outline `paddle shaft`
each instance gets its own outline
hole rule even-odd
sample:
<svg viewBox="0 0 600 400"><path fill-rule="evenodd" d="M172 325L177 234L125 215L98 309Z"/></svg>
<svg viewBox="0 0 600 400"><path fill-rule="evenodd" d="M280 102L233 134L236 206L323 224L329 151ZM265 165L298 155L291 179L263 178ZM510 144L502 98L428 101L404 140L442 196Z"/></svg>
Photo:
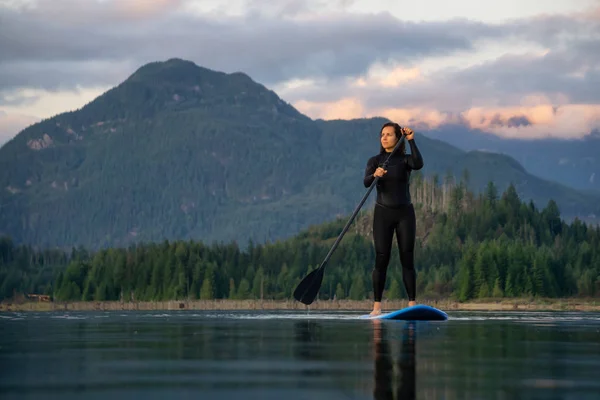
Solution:
<svg viewBox="0 0 600 400"><path fill-rule="evenodd" d="M359 204L358 204L349 220L347 222L342 231L327 254L320 267L318 268L323 268L326 264L337 247L353 221L373 189L376 185L380 177L375 177L374 181L373 181L365 194ZM400 148L405 138L403 134L400 140L381 167L385 169L389 163L390 159L399 147Z"/></svg>

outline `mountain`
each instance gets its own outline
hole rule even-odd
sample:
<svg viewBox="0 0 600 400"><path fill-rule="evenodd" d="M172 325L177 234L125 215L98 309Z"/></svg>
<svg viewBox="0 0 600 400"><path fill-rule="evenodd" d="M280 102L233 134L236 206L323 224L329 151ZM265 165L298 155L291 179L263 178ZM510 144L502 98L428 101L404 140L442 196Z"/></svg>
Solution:
<svg viewBox="0 0 600 400"><path fill-rule="evenodd" d="M518 139L502 138L476 130L471 130L461 125L449 125L423 133L429 137L447 141L466 151L477 150L496 152L508 155L521 163L527 171L544 179L555 181L579 190L600 194L600 132L596 130L584 138L580 139L559 139L555 138L537 139Z"/></svg>
<svg viewBox="0 0 600 400"><path fill-rule="evenodd" d="M10 235L16 242L45 247L82 245L89 248L127 245L134 242L173 239L238 242L274 240L292 235L304 228L351 212L364 193L362 178L367 159L379 150L378 132L385 119L378 118L343 121L315 121L300 113L270 90L241 72L228 74L203 68L185 60L171 59L144 65L123 82L78 110L61 114L28 127L0 149L0 234ZM418 135L417 142L424 155L426 166L421 172L426 175L438 174L443 180L450 170L459 179L465 169L469 171L469 187L482 191L490 179L503 191L512 181L524 200L531 198L542 208L551 197L558 203L564 216L593 218L600 213L600 198L531 175L511 157L477 151L467 152L441 141Z"/></svg>

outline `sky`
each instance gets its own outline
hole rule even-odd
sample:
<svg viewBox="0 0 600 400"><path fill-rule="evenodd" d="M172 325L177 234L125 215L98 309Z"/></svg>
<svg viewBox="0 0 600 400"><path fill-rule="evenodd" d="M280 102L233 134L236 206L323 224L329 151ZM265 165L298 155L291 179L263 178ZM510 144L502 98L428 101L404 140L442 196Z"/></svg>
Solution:
<svg viewBox="0 0 600 400"><path fill-rule="evenodd" d="M0 0L0 146L26 127L42 119L79 108L126 79L143 64L175 57L190 60L201 66L229 73L243 71L311 118L342 119L382 116L417 129L434 129L448 123L463 123L466 127L512 138L583 138L600 126L600 0L506 0L493 2L470 0L276 0L117 0Z"/></svg>

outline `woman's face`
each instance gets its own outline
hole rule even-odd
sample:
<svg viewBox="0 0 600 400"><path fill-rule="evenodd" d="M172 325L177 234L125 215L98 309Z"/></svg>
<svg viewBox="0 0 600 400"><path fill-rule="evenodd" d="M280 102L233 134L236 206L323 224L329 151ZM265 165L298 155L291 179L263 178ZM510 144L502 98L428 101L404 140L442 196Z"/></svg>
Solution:
<svg viewBox="0 0 600 400"><path fill-rule="evenodd" d="M381 133L381 137L380 139L382 147L387 151L392 151L397 143L397 139L395 134L395 130L393 126L387 126L385 127L384 127Z"/></svg>

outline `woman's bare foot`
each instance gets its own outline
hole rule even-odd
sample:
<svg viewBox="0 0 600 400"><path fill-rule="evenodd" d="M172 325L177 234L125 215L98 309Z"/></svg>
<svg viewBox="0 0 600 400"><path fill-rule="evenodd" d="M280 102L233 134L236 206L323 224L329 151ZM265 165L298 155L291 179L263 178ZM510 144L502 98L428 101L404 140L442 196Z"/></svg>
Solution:
<svg viewBox="0 0 600 400"><path fill-rule="evenodd" d="M416 304L416 302L414 301L409 301L408 304L409 307L415 306Z"/></svg>
<svg viewBox="0 0 600 400"><path fill-rule="evenodd" d="M374 302L374 306L373 311L369 314L372 315L377 315L381 314L381 303L379 302Z"/></svg>

